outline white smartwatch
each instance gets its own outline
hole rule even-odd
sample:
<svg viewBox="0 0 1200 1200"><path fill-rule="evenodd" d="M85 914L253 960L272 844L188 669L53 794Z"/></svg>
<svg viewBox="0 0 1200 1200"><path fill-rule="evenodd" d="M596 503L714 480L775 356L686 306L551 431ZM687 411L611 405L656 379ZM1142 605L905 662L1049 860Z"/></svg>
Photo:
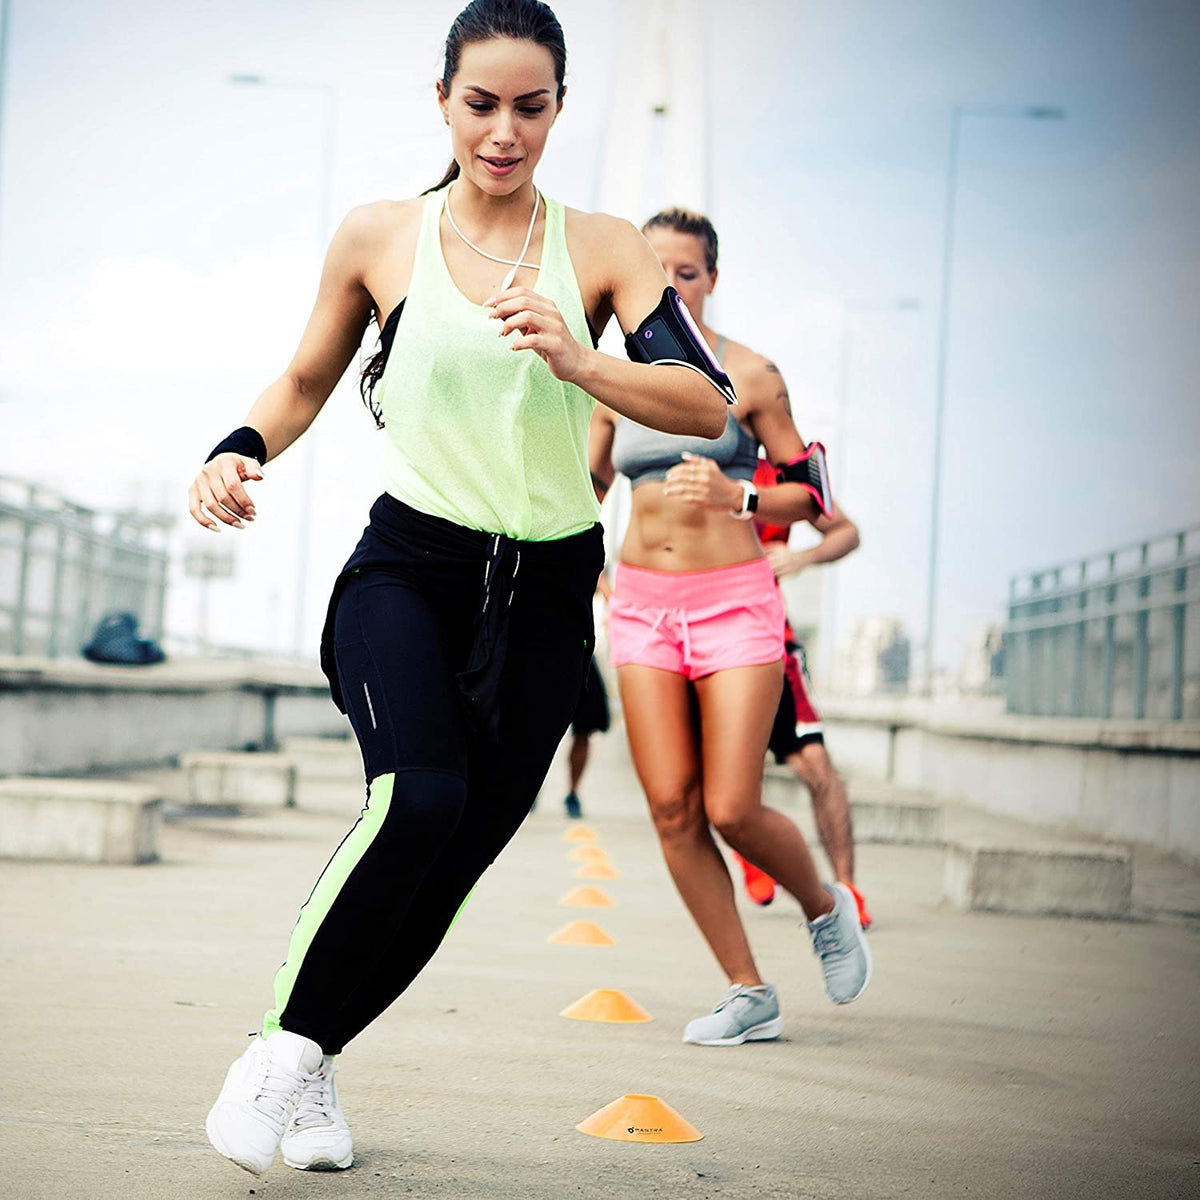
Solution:
<svg viewBox="0 0 1200 1200"><path fill-rule="evenodd" d="M732 510L730 515L735 519L745 521L752 520L756 514L759 496L757 488L751 481L743 479L738 481L742 489L743 493L741 506L736 510Z"/></svg>

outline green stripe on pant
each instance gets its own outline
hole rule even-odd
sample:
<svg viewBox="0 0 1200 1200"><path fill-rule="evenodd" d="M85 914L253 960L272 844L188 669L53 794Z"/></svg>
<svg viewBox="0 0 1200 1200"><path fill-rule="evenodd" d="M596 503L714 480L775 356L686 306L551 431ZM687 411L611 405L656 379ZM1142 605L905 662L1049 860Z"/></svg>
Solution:
<svg viewBox="0 0 1200 1200"><path fill-rule="evenodd" d="M368 799L357 821L328 862L301 909L291 935L286 959L276 974L274 982L275 1007L264 1015L262 1034L265 1038L281 1028L280 1021L306 953L316 933L349 876L367 851L386 819L392 797L395 775L390 773L377 776L368 786Z"/></svg>

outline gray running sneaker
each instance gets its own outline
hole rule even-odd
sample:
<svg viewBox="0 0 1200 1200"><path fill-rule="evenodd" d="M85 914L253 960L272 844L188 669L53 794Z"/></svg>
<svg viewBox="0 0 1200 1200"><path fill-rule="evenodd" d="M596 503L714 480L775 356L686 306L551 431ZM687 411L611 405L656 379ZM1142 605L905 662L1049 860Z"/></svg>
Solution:
<svg viewBox="0 0 1200 1200"><path fill-rule="evenodd" d="M820 957L827 994L834 1003L845 1004L857 999L865 990L870 980L872 964L871 953L861 926L855 901L848 889L841 883L824 886L834 896L835 906L831 912L820 917L808 925L815 953Z"/></svg>
<svg viewBox="0 0 1200 1200"><path fill-rule="evenodd" d="M784 1028L774 987L768 984L751 988L740 984L732 987L712 1013L689 1022L684 1033L683 1042L714 1046L737 1045L749 1040L770 1040L779 1036Z"/></svg>

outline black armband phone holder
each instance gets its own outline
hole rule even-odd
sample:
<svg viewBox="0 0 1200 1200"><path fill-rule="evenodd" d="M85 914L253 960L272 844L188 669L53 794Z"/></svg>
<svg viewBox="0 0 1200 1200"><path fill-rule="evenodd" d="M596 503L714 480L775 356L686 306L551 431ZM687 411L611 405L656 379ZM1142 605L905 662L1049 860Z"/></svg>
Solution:
<svg viewBox="0 0 1200 1200"><path fill-rule="evenodd" d="M776 478L779 483L797 483L804 487L812 494L824 516L833 517L833 505L825 449L821 443L813 441L801 455L787 463L776 464Z"/></svg>
<svg viewBox="0 0 1200 1200"><path fill-rule="evenodd" d="M227 452L237 453L252 458L261 465L265 464L267 456L267 449L261 433L250 426L243 426L232 432L215 447L205 461L208 462L220 454Z"/></svg>
<svg viewBox="0 0 1200 1200"><path fill-rule="evenodd" d="M685 366L702 374L720 391L729 404L737 404L737 398L731 381L721 368L698 329L685 303L673 287L667 286L657 306L625 340L627 355L631 361L647 364L668 364Z"/></svg>

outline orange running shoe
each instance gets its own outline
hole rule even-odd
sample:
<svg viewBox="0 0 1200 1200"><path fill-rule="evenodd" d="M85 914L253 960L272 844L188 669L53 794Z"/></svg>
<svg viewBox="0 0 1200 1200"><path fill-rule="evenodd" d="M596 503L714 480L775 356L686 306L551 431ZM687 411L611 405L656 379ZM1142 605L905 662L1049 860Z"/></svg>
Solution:
<svg viewBox="0 0 1200 1200"><path fill-rule="evenodd" d="M734 851L734 857L741 867L744 875L744 883L747 894L758 906L768 906L775 898L776 886L775 882L772 878Z"/></svg>
<svg viewBox="0 0 1200 1200"><path fill-rule="evenodd" d="M866 907L864 896L855 885L844 880L839 882L843 883L851 893L856 903L861 927L865 931L871 927L873 919Z"/></svg>

